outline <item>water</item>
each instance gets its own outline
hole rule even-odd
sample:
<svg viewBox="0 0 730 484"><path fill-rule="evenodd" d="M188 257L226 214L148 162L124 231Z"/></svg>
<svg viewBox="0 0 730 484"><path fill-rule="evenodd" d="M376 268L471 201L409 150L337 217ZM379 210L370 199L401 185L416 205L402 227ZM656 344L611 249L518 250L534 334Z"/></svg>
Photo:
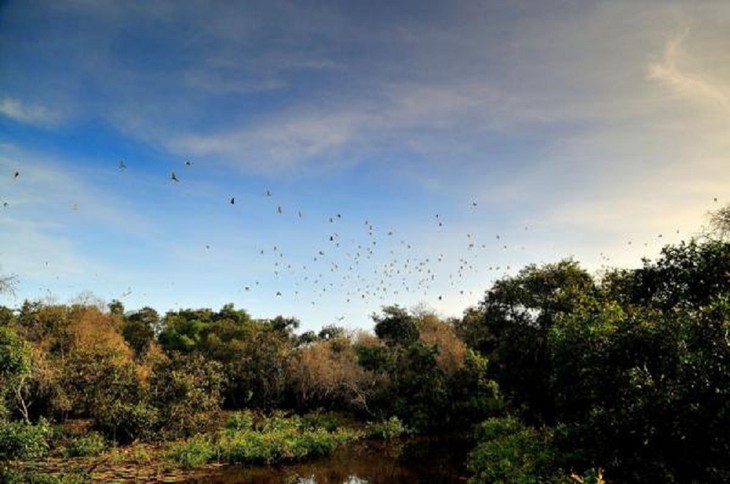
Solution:
<svg viewBox="0 0 730 484"><path fill-rule="evenodd" d="M207 477L199 482L224 484L239 483L268 484L278 483L305 484L424 483L464 483L468 477L464 464L470 444L462 438L451 436L425 437L407 439L397 443L369 442L360 442L340 448L328 457L304 463L272 467L250 468L238 466L226 466L215 474Z"/></svg>

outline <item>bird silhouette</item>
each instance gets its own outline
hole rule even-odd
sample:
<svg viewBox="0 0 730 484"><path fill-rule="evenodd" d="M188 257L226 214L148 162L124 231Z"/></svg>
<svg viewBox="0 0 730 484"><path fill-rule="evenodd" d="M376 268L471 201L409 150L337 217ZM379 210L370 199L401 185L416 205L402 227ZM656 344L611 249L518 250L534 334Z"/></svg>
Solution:
<svg viewBox="0 0 730 484"><path fill-rule="evenodd" d="M235 197L231 197L230 199L230 203L231 205L235 204Z"/></svg>
<svg viewBox="0 0 730 484"><path fill-rule="evenodd" d="M181 182L174 171L171 171L170 178L171 180L177 182Z"/></svg>
<svg viewBox="0 0 730 484"><path fill-rule="evenodd" d="M127 167L124 161L125 160L120 160L119 163L119 169L121 170L125 170Z"/></svg>
<svg viewBox="0 0 730 484"><path fill-rule="evenodd" d="M17 179L19 177L20 173L19 171L15 171L14 174L14 179Z"/></svg>

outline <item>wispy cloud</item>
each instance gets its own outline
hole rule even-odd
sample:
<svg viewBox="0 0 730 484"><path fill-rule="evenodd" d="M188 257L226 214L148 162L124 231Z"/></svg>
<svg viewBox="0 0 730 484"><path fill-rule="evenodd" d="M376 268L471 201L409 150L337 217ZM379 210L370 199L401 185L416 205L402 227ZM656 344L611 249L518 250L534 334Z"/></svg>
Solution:
<svg viewBox="0 0 730 484"><path fill-rule="evenodd" d="M6 97L0 100L0 114L1 114L17 122L43 127L55 125L62 121L62 115L57 112L40 105L36 104L25 103L17 99Z"/></svg>
<svg viewBox="0 0 730 484"><path fill-rule="evenodd" d="M700 72L681 68L681 64L683 52L682 47L691 31L685 30L681 35L668 41L661 61L649 64L648 74L649 78L658 82L665 86L679 97L695 102L714 105L725 110L730 109L730 86L718 79L714 79Z"/></svg>

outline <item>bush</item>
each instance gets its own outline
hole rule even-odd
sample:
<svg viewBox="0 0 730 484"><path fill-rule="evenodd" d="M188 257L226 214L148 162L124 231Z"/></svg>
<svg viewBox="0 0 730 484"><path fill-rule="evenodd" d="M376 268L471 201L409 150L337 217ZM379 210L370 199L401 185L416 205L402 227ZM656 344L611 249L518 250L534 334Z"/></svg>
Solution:
<svg viewBox="0 0 730 484"><path fill-rule="evenodd" d="M127 443L139 438L150 438L153 434L159 420L159 413L157 409L143 402L129 403L117 400L101 405L95 412L95 427L112 440Z"/></svg>
<svg viewBox="0 0 730 484"><path fill-rule="evenodd" d="M170 360L155 364L150 381L150 390L149 401L155 405L159 413L160 421L164 423L161 432L167 436L172 437L189 436L202 431L216 416L220 409L222 377L220 364L206 359L199 355L174 355Z"/></svg>
<svg viewBox="0 0 730 484"><path fill-rule="evenodd" d="M4 461L22 459L30 459L44 457L47 453L49 449L49 440L51 433L51 428L45 419L41 418L37 424L30 424L23 421L9 422L0 422L0 462Z"/></svg>
<svg viewBox="0 0 730 484"><path fill-rule="evenodd" d="M225 427L231 430L252 430L254 423L254 413L250 410L243 410L245 411L235 412L228 417Z"/></svg>
<svg viewBox="0 0 730 484"><path fill-rule="evenodd" d="M546 430L539 430L525 426L513 417L488 419L477 428L477 437L480 442L468 456L468 467L475 475L471 482L509 482L532 483L554 481L559 474L556 464L556 451L552 443L552 434Z"/></svg>
<svg viewBox="0 0 730 484"><path fill-rule="evenodd" d="M184 466L189 468L202 466L211 460L216 456L216 448L205 435L196 435L182 442L175 443L171 445L168 456Z"/></svg>
<svg viewBox="0 0 730 484"><path fill-rule="evenodd" d="M168 456L173 459L187 466L199 466L209 461L216 459L231 463L254 464L272 464L296 461L326 455L343 443L356 439L361 434L349 429L341 429L330 432L321 428L313 429L299 416L285 417L280 413L254 420L250 411L231 415L226 430L220 431L209 437L196 436L172 446Z"/></svg>
<svg viewBox="0 0 730 484"><path fill-rule="evenodd" d="M402 421L393 415L389 420L375 423L368 423L365 430L365 434L367 438L372 438L386 440L391 440L399 437L408 431Z"/></svg>
<svg viewBox="0 0 730 484"><path fill-rule="evenodd" d="M99 432L91 432L88 434L77 437L71 440L64 450L63 453L65 457L78 457L97 456L101 454L105 451L107 446L104 438Z"/></svg>

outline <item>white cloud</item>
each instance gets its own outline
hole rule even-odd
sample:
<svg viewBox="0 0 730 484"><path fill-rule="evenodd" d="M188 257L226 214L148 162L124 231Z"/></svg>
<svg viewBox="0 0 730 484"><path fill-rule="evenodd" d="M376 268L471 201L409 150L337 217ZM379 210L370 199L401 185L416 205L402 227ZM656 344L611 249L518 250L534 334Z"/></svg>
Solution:
<svg viewBox="0 0 730 484"><path fill-rule="evenodd" d="M17 99L7 97L0 100L0 114L1 114L15 121L27 124L39 126L52 126L57 124L62 120L62 116L57 112L52 111L40 105L25 103Z"/></svg>
<svg viewBox="0 0 730 484"><path fill-rule="evenodd" d="M689 29L681 35L667 42L662 60L649 65L649 78L659 82L680 97L695 102L717 106L727 111L730 111L730 86L718 79L714 79L700 72L683 69L680 64L682 60L682 47L688 37Z"/></svg>

